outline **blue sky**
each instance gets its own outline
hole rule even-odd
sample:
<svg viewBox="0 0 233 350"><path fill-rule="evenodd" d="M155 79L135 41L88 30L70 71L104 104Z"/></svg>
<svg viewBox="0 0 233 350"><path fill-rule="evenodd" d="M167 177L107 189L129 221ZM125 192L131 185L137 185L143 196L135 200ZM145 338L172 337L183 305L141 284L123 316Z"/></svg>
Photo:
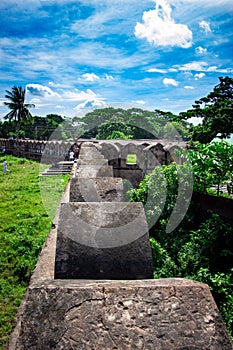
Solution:
<svg viewBox="0 0 233 350"><path fill-rule="evenodd" d="M233 54L233 0L139 0L40 0L1 0L0 7L0 118L6 114L7 110L3 103L6 90L10 90L14 85L26 87L27 93L27 101L36 105L31 114L44 116L52 112L66 117L81 116L91 109L110 106L128 108L132 106L152 110L157 109L179 113L190 108L195 100L205 96L217 85L219 76L233 76L232 58Z"/></svg>

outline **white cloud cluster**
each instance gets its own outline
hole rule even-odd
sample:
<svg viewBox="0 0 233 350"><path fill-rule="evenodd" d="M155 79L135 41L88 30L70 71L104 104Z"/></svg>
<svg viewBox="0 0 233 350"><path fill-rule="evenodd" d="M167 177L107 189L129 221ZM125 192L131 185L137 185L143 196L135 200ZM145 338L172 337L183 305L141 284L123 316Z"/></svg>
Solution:
<svg viewBox="0 0 233 350"><path fill-rule="evenodd" d="M114 80L114 78L110 75L106 73L105 74L102 78L94 73L85 73L84 75L83 73L81 80L83 80L87 82L94 82L103 80L106 81Z"/></svg>
<svg viewBox="0 0 233 350"><path fill-rule="evenodd" d="M207 53L207 49L200 46L198 46L195 50L196 54L202 56L202 55L206 55Z"/></svg>
<svg viewBox="0 0 233 350"><path fill-rule="evenodd" d="M169 72L174 72L172 73L179 71L175 68L162 69L156 68L151 68L146 71L149 73L158 73L165 74Z"/></svg>
<svg viewBox="0 0 233 350"><path fill-rule="evenodd" d="M177 67L179 71L190 71L209 72L214 72L227 74L228 73L232 73L233 71L231 68L221 68L217 66L209 66L209 64L207 62L203 61L195 61L179 66L174 66Z"/></svg>
<svg viewBox="0 0 233 350"><path fill-rule="evenodd" d="M203 19L200 23L199 21L199 25L202 31L204 31L206 33L211 32L210 23L204 20Z"/></svg>
<svg viewBox="0 0 233 350"><path fill-rule="evenodd" d="M198 73L194 75L195 80L201 79L205 77L205 73Z"/></svg>
<svg viewBox="0 0 233 350"><path fill-rule="evenodd" d="M60 99L60 95L52 90L51 88L38 84L27 84L26 89L26 91L32 95L32 96L48 99L52 99L52 100L56 99Z"/></svg>
<svg viewBox="0 0 233 350"><path fill-rule="evenodd" d="M37 109L44 106L53 105L53 107L55 103L60 103L56 105L56 109L68 109L73 111L73 115L77 111L87 108L92 108L97 107L106 106L105 98L98 96L95 92L88 88L86 91L76 89L72 90L64 89L60 89L59 93L52 90L50 87L38 84L28 84L26 87L31 103L35 103ZM62 102L63 105L59 104Z"/></svg>
<svg viewBox="0 0 233 350"><path fill-rule="evenodd" d="M170 78L164 78L163 80L163 84L166 86L171 85L175 87L176 87L180 84L174 79Z"/></svg>
<svg viewBox="0 0 233 350"><path fill-rule="evenodd" d="M135 29L135 36L141 39L145 38L149 42L156 46L175 46L184 48L188 48L192 46L192 33L190 29L186 25L182 24L178 24L172 19L171 14L172 10L170 6L166 0L157 0L156 3L155 10L144 11L142 19L144 23L137 22Z"/></svg>
<svg viewBox="0 0 233 350"><path fill-rule="evenodd" d="M84 78L84 80L91 82L95 81L100 80L100 77L98 76L94 73L86 73L82 75L82 78Z"/></svg>

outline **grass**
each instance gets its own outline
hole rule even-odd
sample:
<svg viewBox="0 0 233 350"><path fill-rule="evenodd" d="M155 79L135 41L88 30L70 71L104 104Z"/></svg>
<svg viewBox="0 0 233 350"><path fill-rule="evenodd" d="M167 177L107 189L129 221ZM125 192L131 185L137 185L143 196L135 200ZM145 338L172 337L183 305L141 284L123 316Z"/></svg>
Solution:
<svg viewBox="0 0 233 350"><path fill-rule="evenodd" d="M1 219L0 224L0 322L1 326L0 333L0 349L2 350L12 330L12 325L20 303L24 295L42 247L51 227L51 223L60 199L61 195L70 175L61 175L49 177L39 177L39 172L49 165L41 165L34 161L28 160L24 158L18 158L11 156L5 157L0 157L0 164L2 168L0 172L0 215ZM11 172L2 175L3 163L3 159L7 159L8 168Z"/></svg>

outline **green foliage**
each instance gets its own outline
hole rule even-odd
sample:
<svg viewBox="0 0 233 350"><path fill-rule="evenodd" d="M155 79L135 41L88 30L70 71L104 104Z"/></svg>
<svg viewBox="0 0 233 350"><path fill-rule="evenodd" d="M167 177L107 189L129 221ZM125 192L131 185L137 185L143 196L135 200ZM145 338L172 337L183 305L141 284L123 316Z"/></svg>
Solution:
<svg viewBox="0 0 233 350"><path fill-rule="evenodd" d="M189 204L184 202L189 201L188 191L192 189L192 173L188 162L183 165L180 165L173 163L168 166L156 166L151 174L145 176L141 182L138 189L133 189L130 193L132 201L142 202L144 204L148 221L151 226L151 222L156 222L158 217L161 217L163 221L163 225L168 222L170 216L177 201L178 192L181 199L181 204L183 208ZM180 209L178 205L176 209L176 216L179 216Z"/></svg>
<svg viewBox="0 0 233 350"><path fill-rule="evenodd" d="M81 120L77 118L73 120L84 123L82 125L85 131L82 137L91 138L96 137L100 139L103 139L111 136L113 132L123 132L128 138L130 134L135 139L148 139L162 137L164 133L163 128L169 122L175 123L174 126L179 128L178 133L182 130L181 135L186 135L185 129L188 130L187 123L183 122L176 122L177 117L170 112L164 112L156 110L152 112L152 111L143 110L138 108L133 108L125 110L120 108L116 109L111 107L109 108L98 109L85 115Z"/></svg>
<svg viewBox="0 0 233 350"><path fill-rule="evenodd" d="M2 350L4 345L7 341L10 333L12 329L12 323L17 312L18 308L27 288L15 282L14 278L0 278L0 321L1 325L0 330L0 349Z"/></svg>
<svg viewBox="0 0 233 350"><path fill-rule="evenodd" d="M193 131L192 140L194 141L198 141L202 143L207 143L211 141L219 134L221 138L225 138L230 137L230 134L233 133L233 79L227 76L225 77L219 77L220 82L208 95L195 102L193 109L186 112L180 114L180 119L188 119L192 117L198 117L202 118L202 124L194 127Z"/></svg>
<svg viewBox="0 0 233 350"><path fill-rule="evenodd" d="M188 182L190 174L189 163L179 166L174 163L168 166L156 167L152 173L145 176L144 180L140 183L139 188L129 191L132 201L141 201L144 205L150 229L150 240L152 251L155 278L179 277L190 278L206 283L208 283L226 324L229 334L233 336L232 328L233 318L233 285L232 281L233 275L233 229L231 220L216 214L210 214L201 212L196 203L192 202L185 216L182 221L175 229L170 232L167 231L167 226L178 200L180 190L185 192L188 188ZM198 176L201 178L206 176L200 173L204 170L200 167ZM211 176L217 176L214 172L216 168L213 168ZM182 179L178 176L183 173ZM224 141L220 147L224 147ZM193 174L196 176L196 169ZM153 219L155 223L152 227Z"/></svg>
<svg viewBox="0 0 233 350"><path fill-rule="evenodd" d="M69 133L71 129L75 131L77 130L72 127L71 121L64 122L64 120L61 116L54 114L50 114L45 117L41 117L37 116L31 117L29 124L21 123L19 131L16 124L12 121L6 121L0 125L0 136L3 138L15 137L45 140L49 139L51 136L53 134L53 139L66 139L73 136L73 135ZM54 134L52 133L61 125L61 130L58 129Z"/></svg>
<svg viewBox="0 0 233 350"><path fill-rule="evenodd" d="M189 150L189 156L191 160L194 174L195 178L195 184L194 189L200 192L206 192L211 187L216 186L217 194L218 196L220 192L220 186L227 183L229 187L233 185L233 145L232 145L226 141L222 140L220 142L214 141L209 144L205 144L203 145L197 142L194 145L194 149Z"/></svg>
<svg viewBox="0 0 233 350"><path fill-rule="evenodd" d="M153 111L149 111L136 108L126 109L109 107L94 110L93 112L87 113L84 117L64 118L56 114L50 114L45 117L35 116L31 118L31 123L26 125L20 122L20 128L12 121L0 123L0 137L7 138L12 136L17 137L46 140L50 138L62 140L73 140L80 137L85 138L93 138L104 139L109 138L132 139L149 139L163 137L172 138L181 137L186 137L188 133L188 123L182 121L178 121L178 117L169 112L165 112L157 110ZM115 134L120 132L124 134Z"/></svg>
<svg viewBox="0 0 233 350"><path fill-rule="evenodd" d="M162 248L161 244L152 237L150 239L150 243L152 251L153 262L154 268L154 278L167 278L172 277L176 274L177 270L177 266L176 265L172 260L167 251L163 248Z"/></svg>
<svg viewBox="0 0 233 350"><path fill-rule="evenodd" d="M187 125L184 124L184 123L176 121L172 121L165 124L165 125L162 132L160 132L161 136L168 139L183 138L187 138L189 134L188 132Z"/></svg>
<svg viewBox="0 0 233 350"><path fill-rule="evenodd" d="M29 110L29 108L34 107L34 104L26 104L25 102L25 98L26 90L21 87L14 86L11 91L6 90L6 93L5 98L6 98L11 102L4 102L4 106L5 104L10 110L10 112L3 118L5 119L9 119L9 121L14 120L16 124L17 128L17 136L20 130L20 126L22 123L26 124L29 122L31 122L32 116Z"/></svg>
<svg viewBox="0 0 233 350"><path fill-rule="evenodd" d="M201 267L209 269L212 273L219 271L226 271L229 267L233 258L233 252L232 248L233 246L232 227L216 214L212 214L210 218L200 223L199 227L196 231L189 230L189 240L178 250L177 261L180 267L181 273L186 275L197 274L197 272Z"/></svg>
<svg viewBox="0 0 233 350"><path fill-rule="evenodd" d="M39 181L39 164L24 158L17 158L10 156L5 156L9 168L12 172L0 176L0 188L1 198L0 215L1 219L0 224L0 308L0 322L1 326L0 335L0 348L5 343L10 332L19 305L29 281L31 275L34 269L43 244L48 233L51 227L51 219L42 202L41 191L41 185ZM50 179L46 185L46 189L54 203L50 208L50 216L54 215L58 203L63 189L67 181L67 177ZM53 195L53 187L60 189ZM0 165L3 161L3 157L0 157Z"/></svg>
<svg viewBox="0 0 233 350"><path fill-rule="evenodd" d="M96 136L97 139L106 139L110 136L115 132L122 132L124 135L129 136L131 135L132 131L130 127L123 122L125 121L121 118L113 117L111 119L101 124L98 128L98 133Z"/></svg>
<svg viewBox="0 0 233 350"><path fill-rule="evenodd" d="M195 279L201 282L208 284L217 303L220 311L225 323L231 337L233 339L233 269L226 273L219 272L214 274L210 272L208 268L200 268L200 269L195 276Z"/></svg>
<svg viewBox="0 0 233 350"><path fill-rule="evenodd" d="M126 134L120 131L113 131L110 135L106 137L107 140L116 139L125 140L129 140L133 138L133 136L131 135L124 135Z"/></svg>

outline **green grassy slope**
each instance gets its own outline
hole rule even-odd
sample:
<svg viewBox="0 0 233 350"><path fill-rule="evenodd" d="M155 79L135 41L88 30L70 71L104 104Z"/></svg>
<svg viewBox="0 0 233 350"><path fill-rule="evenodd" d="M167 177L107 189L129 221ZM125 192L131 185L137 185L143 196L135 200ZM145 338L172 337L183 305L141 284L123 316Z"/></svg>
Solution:
<svg viewBox="0 0 233 350"><path fill-rule="evenodd" d="M69 176L67 175L40 178L39 174L41 167L39 163L22 158L18 158L10 156L5 156L8 163L8 168L11 172L2 175L4 157L0 157L0 266L0 349L3 349L5 344L12 329L12 324L16 314L18 307L27 287L31 274L35 266L43 244L51 228L51 219L55 213L57 207L62 193ZM44 206L49 197L49 212ZM45 165L41 168L49 167Z"/></svg>

